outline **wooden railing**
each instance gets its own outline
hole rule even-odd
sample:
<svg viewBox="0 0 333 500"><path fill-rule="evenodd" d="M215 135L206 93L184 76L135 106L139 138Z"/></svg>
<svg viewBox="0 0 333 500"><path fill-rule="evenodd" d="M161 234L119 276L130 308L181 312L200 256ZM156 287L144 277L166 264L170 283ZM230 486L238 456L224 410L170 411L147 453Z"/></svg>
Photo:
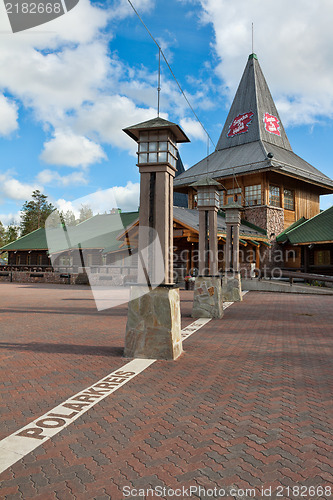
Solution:
<svg viewBox="0 0 333 500"><path fill-rule="evenodd" d="M333 283L333 275L325 275L314 273L307 273L300 271L290 271L282 269L276 269L272 271L264 271L256 269L255 272L255 277L259 279L259 280L264 279L271 279L276 278L274 279L288 278L291 285L293 284L295 279L299 279L310 282L315 281L322 282L326 282Z"/></svg>
<svg viewBox="0 0 333 500"><path fill-rule="evenodd" d="M333 283L333 276L322 275L318 274L311 273L295 272L286 271L282 271L282 275L281 277L289 278L289 281L292 286L294 279L303 279L306 281L330 282Z"/></svg>

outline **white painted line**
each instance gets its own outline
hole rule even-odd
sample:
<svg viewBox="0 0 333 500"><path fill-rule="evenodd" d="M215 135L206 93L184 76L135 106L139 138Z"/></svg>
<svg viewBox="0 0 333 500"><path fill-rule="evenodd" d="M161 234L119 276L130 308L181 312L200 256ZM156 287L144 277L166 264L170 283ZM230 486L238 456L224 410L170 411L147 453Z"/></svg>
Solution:
<svg viewBox="0 0 333 500"><path fill-rule="evenodd" d="M211 318L198 318L198 319L186 327L181 331L182 340L186 339L210 321L211 321Z"/></svg>
<svg viewBox="0 0 333 500"><path fill-rule="evenodd" d="M122 367L122 368L111 373L91 386L83 390L11 435L0 441L0 473L4 471L9 467L65 428L90 409L96 404L124 385L155 362L155 359L135 359Z"/></svg>
<svg viewBox="0 0 333 500"><path fill-rule="evenodd" d="M98 403L117 390L142 372L154 363L157 359L134 359L119 369L111 373L91 386L83 390L19 430L0 441L0 474L45 442L57 434ZM181 331L182 340L185 340L209 322L212 318L199 318ZM222 305L224 310L234 302L227 302Z"/></svg>

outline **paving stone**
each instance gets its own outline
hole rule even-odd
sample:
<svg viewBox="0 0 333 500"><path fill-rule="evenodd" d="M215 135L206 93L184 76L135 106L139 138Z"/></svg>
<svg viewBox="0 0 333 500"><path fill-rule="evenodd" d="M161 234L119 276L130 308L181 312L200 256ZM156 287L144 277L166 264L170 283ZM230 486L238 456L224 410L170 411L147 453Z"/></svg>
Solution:
<svg viewBox="0 0 333 500"><path fill-rule="evenodd" d="M333 445L329 382L331 374L333 309L331 297L302 296L251 292L242 301L226 309L223 319L211 321L184 342L185 354L175 362L158 361L129 383L97 405L55 437L38 448L1 475L0 498L11 499L60 500L123 499L122 488L126 485L143 488L160 485L171 487L195 485L248 486L292 484L321 485L332 482L331 460ZM11 284L2 284L0 291L1 337L0 352L0 375L3 381L6 413L0 416L0 439L19 429L35 416L43 415L58 404L127 363L121 356L126 322L126 305L99 313L95 310L90 290L86 288L32 286L28 289ZM183 325L191 324L191 292L184 292L182 304ZM315 315L303 318L304 312Z"/></svg>

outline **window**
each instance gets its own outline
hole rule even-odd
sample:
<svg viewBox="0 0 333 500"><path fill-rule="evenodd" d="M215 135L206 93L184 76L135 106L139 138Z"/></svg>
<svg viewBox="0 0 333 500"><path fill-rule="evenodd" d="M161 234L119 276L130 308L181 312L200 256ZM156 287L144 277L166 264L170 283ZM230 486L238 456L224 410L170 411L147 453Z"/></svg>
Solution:
<svg viewBox="0 0 333 500"><path fill-rule="evenodd" d="M319 250L314 252L314 264L319 266L322 265L330 265L330 250Z"/></svg>
<svg viewBox="0 0 333 500"><path fill-rule="evenodd" d="M259 184L260 185L245 186L245 202L247 206L260 205L261 203L261 185Z"/></svg>
<svg viewBox="0 0 333 500"><path fill-rule="evenodd" d="M276 186L269 186L269 204L273 206L280 207L281 207L280 196L280 187Z"/></svg>
<svg viewBox="0 0 333 500"><path fill-rule="evenodd" d="M73 264L73 257L68 255L60 257L59 261L59 265L61 266L65 266L65 267L74 265Z"/></svg>
<svg viewBox="0 0 333 500"><path fill-rule="evenodd" d="M226 204L230 204L235 202L241 204L242 200L242 192L241 188L237 188L233 189L230 189L226 191Z"/></svg>
<svg viewBox="0 0 333 500"><path fill-rule="evenodd" d="M294 197L294 191L288 189L284 189L284 207L285 209L294 211L295 210Z"/></svg>
<svg viewBox="0 0 333 500"><path fill-rule="evenodd" d="M166 132L161 131L159 132L144 132L140 134L139 150L138 155L138 164L155 163L168 163L175 168L176 168L178 150L174 143L174 139L172 137L168 136Z"/></svg>

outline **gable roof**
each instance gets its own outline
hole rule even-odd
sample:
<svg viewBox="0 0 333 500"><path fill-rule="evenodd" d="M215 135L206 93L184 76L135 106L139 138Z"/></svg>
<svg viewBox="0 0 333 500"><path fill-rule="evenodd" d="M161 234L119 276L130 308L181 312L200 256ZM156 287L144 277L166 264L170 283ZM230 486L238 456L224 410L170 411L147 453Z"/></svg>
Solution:
<svg viewBox="0 0 333 500"><path fill-rule="evenodd" d="M316 215L312 218L308 220L301 219L281 233L277 238L277 242L281 243L285 241L289 241L292 244L331 242L333 243L333 206L328 209Z"/></svg>
<svg viewBox="0 0 333 500"><path fill-rule="evenodd" d="M214 179L221 181L234 175L243 175L266 170L275 171L321 187L323 193L333 192L333 180L294 153L292 149L257 58L255 54L251 53L215 151L210 156L205 158L177 177L174 181L175 189L187 186L203 177L208 175ZM272 119L273 131L269 132L270 124L264 122L266 113Z"/></svg>

